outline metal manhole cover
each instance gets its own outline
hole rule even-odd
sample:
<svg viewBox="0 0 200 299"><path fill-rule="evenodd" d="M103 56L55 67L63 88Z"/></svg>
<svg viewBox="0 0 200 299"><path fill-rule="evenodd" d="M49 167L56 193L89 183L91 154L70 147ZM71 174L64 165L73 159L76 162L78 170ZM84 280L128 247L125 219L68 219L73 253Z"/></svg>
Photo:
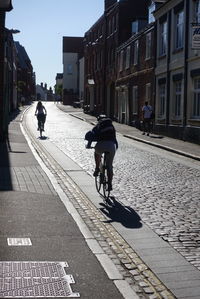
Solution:
<svg viewBox="0 0 200 299"><path fill-rule="evenodd" d="M0 283L1 287L0 292L0 298L29 298L33 297L36 298L43 297L41 298L52 297L80 297L79 293L73 293L70 284L75 282L72 275L67 275L64 268L68 267L67 262L12 262L0 262Z"/></svg>
<svg viewBox="0 0 200 299"><path fill-rule="evenodd" d="M7 238L8 245L11 246L32 246L32 242L31 242L30 238Z"/></svg>

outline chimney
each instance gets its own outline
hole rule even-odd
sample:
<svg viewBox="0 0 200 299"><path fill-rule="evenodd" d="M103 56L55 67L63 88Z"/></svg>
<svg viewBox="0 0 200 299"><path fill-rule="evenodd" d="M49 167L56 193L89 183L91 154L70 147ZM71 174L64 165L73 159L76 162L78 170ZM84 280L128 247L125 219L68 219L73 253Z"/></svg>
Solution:
<svg viewBox="0 0 200 299"><path fill-rule="evenodd" d="M116 3L117 3L117 0L104 0L104 10L107 11L110 7Z"/></svg>

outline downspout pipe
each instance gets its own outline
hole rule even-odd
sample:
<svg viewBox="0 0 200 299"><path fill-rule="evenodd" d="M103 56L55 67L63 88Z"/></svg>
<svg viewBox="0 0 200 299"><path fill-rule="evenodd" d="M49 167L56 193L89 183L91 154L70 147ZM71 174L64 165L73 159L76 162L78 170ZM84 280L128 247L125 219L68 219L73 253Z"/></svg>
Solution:
<svg viewBox="0 0 200 299"><path fill-rule="evenodd" d="M184 137L184 132L186 128L187 122L187 99L188 81L188 50L189 45L188 41L189 35L189 10L190 6L189 3L190 1L185 0L185 10L186 14L185 19L185 42L184 40L185 45L184 64L184 95L183 114L183 135Z"/></svg>
<svg viewBox="0 0 200 299"><path fill-rule="evenodd" d="M168 14L168 39L167 60L167 93L166 97L167 101L166 106L166 125L167 129L169 125L170 105L170 84L171 80L170 75L171 77L171 71L170 73L169 67L171 55L171 10Z"/></svg>
<svg viewBox="0 0 200 299"><path fill-rule="evenodd" d="M5 46L5 13L4 11L0 11L0 142L4 141L6 137L7 131L6 133L5 122L5 105L4 100L5 102L4 94L5 88L5 83L4 64L4 56L5 50L4 52Z"/></svg>

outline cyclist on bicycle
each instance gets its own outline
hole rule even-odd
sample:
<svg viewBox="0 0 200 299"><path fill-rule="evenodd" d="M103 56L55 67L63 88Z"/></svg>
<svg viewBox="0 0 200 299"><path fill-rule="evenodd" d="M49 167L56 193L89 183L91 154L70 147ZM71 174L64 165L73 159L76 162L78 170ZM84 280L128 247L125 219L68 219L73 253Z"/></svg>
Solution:
<svg viewBox="0 0 200 299"><path fill-rule="evenodd" d="M47 113L46 109L43 105L41 101L38 101L36 108L35 115L37 116L38 124L38 131L41 127L42 125L42 129L44 132L44 125L46 118Z"/></svg>
<svg viewBox="0 0 200 299"><path fill-rule="evenodd" d="M92 141L97 141L96 145L95 146L95 154L94 152L95 162L96 166L94 171L93 176L98 176L100 170L99 168L101 159L101 155L106 152L107 154L107 163L108 185L108 191L112 190L113 168L113 161L116 151L118 147L118 143L116 137L116 132L114 127L112 123L112 120L105 115L99 115L97 118L98 122L96 126L90 131L86 134L85 139L89 141L87 147L90 147Z"/></svg>

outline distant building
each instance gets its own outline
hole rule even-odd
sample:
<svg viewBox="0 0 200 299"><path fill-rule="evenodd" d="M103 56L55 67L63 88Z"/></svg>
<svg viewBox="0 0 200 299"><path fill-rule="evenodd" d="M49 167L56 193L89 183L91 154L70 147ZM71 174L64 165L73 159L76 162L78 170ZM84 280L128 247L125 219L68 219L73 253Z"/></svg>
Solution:
<svg viewBox="0 0 200 299"><path fill-rule="evenodd" d="M16 41L15 43L17 55L17 80L18 98L24 97L25 99L25 103L30 101L31 100L35 97L35 76L31 62L31 61L25 49L20 43Z"/></svg>
<svg viewBox="0 0 200 299"><path fill-rule="evenodd" d="M63 73L57 73L56 78L56 86L63 85Z"/></svg>
<svg viewBox="0 0 200 299"><path fill-rule="evenodd" d="M36 85L36 99L39 100L43 101L47 101L47 90L43 84L42 82L39 86L39 84Z"/></svg>
<svg viewBox="0 0 200 299"><path fill-rule="evenodd" d="M79 71L80 65L79 66L79 61L83 56L83 37L63 37L63 103L71 105L75 101L76 101L79 96L79 75L80 75Z"/></svg>

